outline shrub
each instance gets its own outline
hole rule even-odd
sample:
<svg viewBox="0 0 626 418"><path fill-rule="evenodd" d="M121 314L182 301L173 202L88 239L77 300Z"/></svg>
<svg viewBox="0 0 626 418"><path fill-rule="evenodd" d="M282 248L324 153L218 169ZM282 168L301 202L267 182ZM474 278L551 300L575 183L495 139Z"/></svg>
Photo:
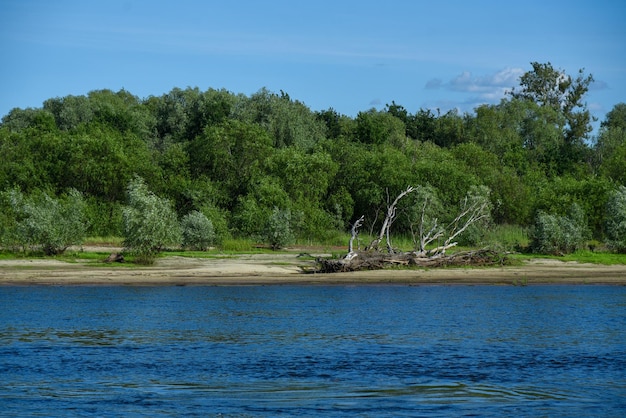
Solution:
<svg viewBox="0 0 626 418"><path fill-rule="evenodd" d="M282 248L292 242L293 242L294 238L291 226L291 214L290 210L283 210L275 208L269 218L266 225L264 237L266 241L271 247L274 250Z"/></svg>
<svg viewBox="0 0 626 418"><path fill-rule="evenodd" d="M176 215L169 200L161 198L150 192L142 179L137 176L129 185L127 190L128 196L128 204L123 210L123 223L124 245L128 251L136 256L136 262L144 264L152 264L157 255L169 245L178 245L181 241L181 231Z"/></svg>
<svg viewBox="0 0 626 418"><path fill-rule="evenodd" d="M204 214L198 211L192 211L192 212L184 216L181 222L182 236L182 246L193 250L204 251L215 241L215 234L213 224Z"/></svg>
<svg viewBox="0 0 626 418"><path fill-rule="evenodd" d="M607 244L610 249L619 253L626 253L626 186L621 186L610 196L606 210L606 219L605 230L607 238Z"/></svg>
<svg viewBox="0 0 626 418"><path fill-rule="evenodd" d="M561 255L573 252L584 247L589 234L583 211L577 204L572 204L568 217L548 214L544 212L539 212L531 235L531 251L535 253L546 254Z"/></svg>
<svg viewBox="0 0 626 418"><path fill-rule="evenodd" d="M80 244L86 235L87 225L84 213L85 205L82 195L76 189L71 189L67 194L58 198L50 197L46 192L39 192L26 197L20 191L14 190L9 193L9 201L15 217L14 229L8 233L14 243L23 248L27 247L33 250L41 250L47 255L55 255L62 254L69 246Z"/></svg>

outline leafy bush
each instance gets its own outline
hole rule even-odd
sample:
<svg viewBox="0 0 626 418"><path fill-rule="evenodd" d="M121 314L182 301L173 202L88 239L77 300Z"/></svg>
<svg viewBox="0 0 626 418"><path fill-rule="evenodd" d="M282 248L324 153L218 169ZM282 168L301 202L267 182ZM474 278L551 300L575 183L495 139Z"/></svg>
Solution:
<svg viewBox="0 0 626 418"><path fill-rule="evenodd" d="M548 214L544 212L539 212L531 235L531 251L535 253L559 255L570 253L575 251L584 247L589 234L583 211L577 204L572 204L568 217Z"/></svg>
<svg viewBox="0 0 626 418"><path fill-rule="evenodd" d="M161 198L150 192L142 179L137 176L129 185L127 190L128 196L128 204L123 210L123 223L124 247L136 256L136 262L144 264L152 264L157 255L169 245L178 245L181 241L181 231L176 215L169 200Z"/></svg>
<svg viewBox="0 0 626 418"><path fill-rule="evenodd" d="M72 188L67 194L58 198L51 197L45 192L35 193L29 196L25 196L18 190L10 191L8 195L10 204L15 216L14 228L8 234L17 246L24 248L28 247L32 250L41 250L47 255L55 255L62 254L69 246L80 244L86 235L87 225L84 213L85 204L81 193Z"/></svg>
<svg viewBox="0 0 626 418"><path fill-rule="evenodd" d="M213 224L204 214L198 211L192 211L192 212L184 216L181 222L182 236L182 246L193 250L204 251L215 241L215 234Z"/></svg>
<svg viewBox="0 0 626 418"><path fill-rule="evenodd" d="M605 229L609 248L619 253L626 253L626 186L620 186L610 197L607 204L606 217L606 224Z"/></svg>
<svg viewBox="0 0 626 418"><path fill-rule="evenodd" d="M291 226L291 211L274 208L274 209L268 220L265 230L264 237L266 241L274 250L282 248L292 242L293 242L294 238Z"/></svg>

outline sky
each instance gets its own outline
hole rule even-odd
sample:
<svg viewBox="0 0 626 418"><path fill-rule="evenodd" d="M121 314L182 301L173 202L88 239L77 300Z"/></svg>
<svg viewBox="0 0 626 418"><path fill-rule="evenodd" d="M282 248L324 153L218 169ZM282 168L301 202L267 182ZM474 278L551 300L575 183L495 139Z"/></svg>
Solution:
<svg viewBox="0 0 626 418"><path fill-rule="evenodd" d="M314 111L332 109L352 117L371 108L382 109L393 101L413 113L421 109L470 112L478 105L498 103L512 87L519 86L519 76L532 69L531 62L549 63L575 77L581 68L595 79L586 97L587 106L600 122L617 103L626 102L626 2L615 0L528 0L524 1L490 0L395 0L315 0L219 0L0 0L0 118L14 108L40 107L49 98L84 94L97 89L125 90L142 99L165 94L174 88L225 89L236 94L250 95L264 88L276 93L282 90Z"/></svg>

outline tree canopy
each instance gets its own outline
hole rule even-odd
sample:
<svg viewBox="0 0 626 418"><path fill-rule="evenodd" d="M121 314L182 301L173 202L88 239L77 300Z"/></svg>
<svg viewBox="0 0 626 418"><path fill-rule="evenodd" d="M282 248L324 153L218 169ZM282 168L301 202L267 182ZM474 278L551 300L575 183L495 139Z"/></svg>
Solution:
<svg viewBox="0 0 626 418"><path fill-rule="evenodd" d="M592 119L584 101L593 77L581 70L573 77L547 63L533 62L514 90L498 104L478 106L473 113L461 114L455 111L442 114L419 108L413 113L394 101L381 110L367 109L353 117L341 114L332 108L315 112L283 91L273 93L264 88L249 96L216 89L176 88L162 95L141 99L126 91L96 90L85 95L50 98L38 109L14 109L2 118L0 126L0 151L4 161L0 168L0 191L18 190L26 196L44 193L51 198L65 196L73 189L83 196L90 235L121 235L123 230L123 211L128 202L128 188L138 176L155 195L170 202L179 220L190 213L207 215L217 234L257 238L267 234L267 225L287 225L294 238L304 240L324 239L337 231L345 231L364 214L364 230L378 231L387 199L411 185L418 185L442 208L440 225L453 220L453 214L445 209L457 204L471 189L487 188L491 220L496 223L531 227L541 212L544 220L567 216L573 204L579 205L592 235L601 241L607 235L606 206L613 191L626 184L626 104L622 103L607 113L596 136L590 137ZM394 227L408 236L415 225L399 217ZM4 231L17 220L6 210L0 219Z"/></svg>

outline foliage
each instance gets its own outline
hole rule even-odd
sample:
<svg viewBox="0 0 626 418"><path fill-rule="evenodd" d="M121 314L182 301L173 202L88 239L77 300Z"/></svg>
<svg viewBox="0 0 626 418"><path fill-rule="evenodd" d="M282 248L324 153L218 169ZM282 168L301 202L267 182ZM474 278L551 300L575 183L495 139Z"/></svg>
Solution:
<svg viewBox="0 0 626 418"><path fill-rule="evenodd" d="M530 100L545 108L550 108L562 115L565 123L557 122L558 126L563 127L565 142L570 145L580 144L591 130L591 116L583 100L589 88L590 84L594 81L593 76L584 74L584 69L580 69L575 79L568 75L562 70L557 70L549 63L531 62L533 70L525 73L520 79L520 90L512 90L511 97Z"/></svg>
<svg viewBox="0 0 626 418"><path fill-rule="evenodd" d="M293 242L294 240L293 232L291 226L291 211L277 208L274 208L267 221L264 233L265 240L270 246L274 250L280 249Z"/></svg>
<svg viewBox="0 0 626 418"><path fill-rule="evenodd" d="M123 225L124 247L136 256L136 260L140 263L149 264L153 263L157 255L169 245L178 245L181 241L181 235L180 226L171 204L167 199L161 198L149 191L143 179L136 177L130 183L127 190L128 194L128 203L123 210Z"/></svg>
<svg viewBox="0 0 626 418"><path fill-rule="evenodd" d="M531 241L530 248L532 252L543 254L559 255L571 253L584 247L589 236L583 211L577 204L572 204L569 215L563 216L549 214L542 211L538 213L536 221L531 234Z"/></svg>
<svg viewBox="0 0 626 418"><path fill-rule="evenodd" d="M331 109L315 112L283 91L273 93L264 88L249 96L216 89L175 88L165 94L141 99L125 91L96 90L84 95L48 98L39 109L12 109L0 122L0 191L21 190L27 197L45 191L51 199L61 199L70 187L83 194L90 235L107 236L124 234L125 222L122 212L127 203L127 187L137 175L145 180L145 187L172 203L177 217L199 210L212 221L217 240L264 240L266 223L276 207L291 212L290 229L299 242L321 241L345 232L363 214L365 233L380 230L388 200L411 184L424 184L439 203L436 218L444 226L455 218L454 210L472 188L484 186L490 190L489 205L493 223L526 229L535 223L538 212L567 218L571 204L580 205L595 240L607 238L607 202L614 187L626 184L626 103L617 104L606 116L595 139L589 137L590 118L584 100L592 79L581 71L571 76L549 64L532 63L515 90L496 104L479 106L474 113L420 109L412 111L393 101L382 110L368 109L352 117ZM394 234L409 237L416 225L402 214L393 225ZM15 215L8 202L0 215L5 245ZM457 238L463 243L480 243L485 227L470 228ZM405 214L415 209L416 194L399 203L398 210Z"/></svg>
<svg viewBox="0 0 626 418"><path fill-rule="evenodd" d="M606 234L608 239L607 242L610 248L619 253L626 253L626 186L620 186L617 190L612 193L607 204L606 211Z"/></svg>
<svg viewBox="0 0 626 418"><path fill-rule="evenodd" d="M215 234L212 222L202 213L198 211L193 211L183 217L181 221L182 237L182 246L193 250L204 251L208 249L210 245L214 243L215 239Z"/></svg>
<svg viewBox="0 0 626 418"><path fill-rule="evenodd" d="M67 194L55 199L45 192L37 192L25 197L19 190L14 189L8 193L8 198L15 217L15 222L13 226L8 232L9 240L15 245L32 250L41 250L47 255L55 255L62 254L69 246L80 244L85 236L88 225L84 213L85 205L82 195L77 190L71 189Z"/></svg>
<svg viewBox="0 0 626 418"><path fill-rule="evenodd" d="M406 127L400 119L387 112L380 112L373 109L366 112L359 112L356 118L356 140L368 144L381 144L389 142L394 143L402 143L405 136Z"/></svg>

